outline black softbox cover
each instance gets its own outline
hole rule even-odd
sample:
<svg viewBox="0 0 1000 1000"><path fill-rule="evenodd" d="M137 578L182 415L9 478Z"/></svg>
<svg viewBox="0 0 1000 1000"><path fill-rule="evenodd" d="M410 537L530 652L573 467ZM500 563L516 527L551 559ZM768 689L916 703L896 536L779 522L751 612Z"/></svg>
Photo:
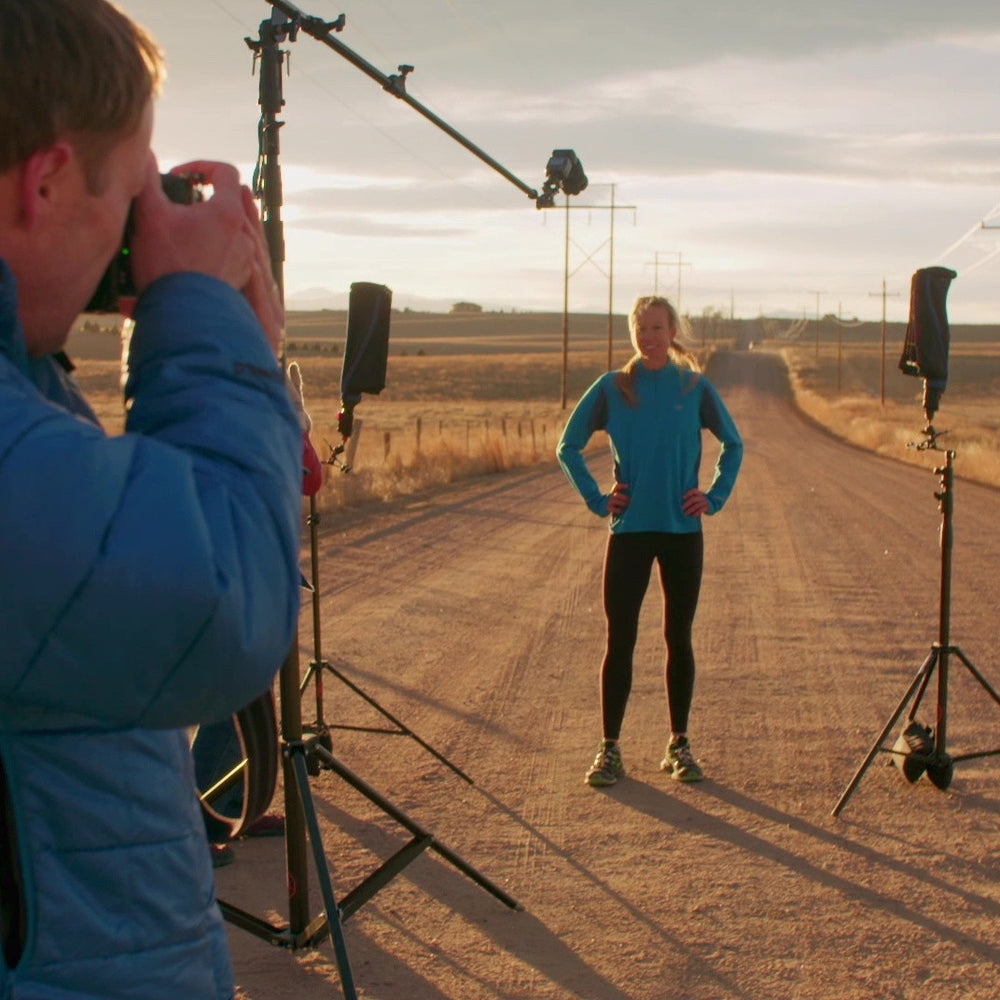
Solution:
<svg viewBox="0 0 1000 1000"><path fill-rule="evenodd" d="M902 356L899 363L900 370L906 374L927 379L943 390L948 378L948 357L950 334L946 303L950 283L957 276L955 271L944 267L936 266L921 269L915 272L911 280L910 309Z"/></svg>
<svg viewBox="0 0 1000 1000"><path fill-rule="evenodd" d="M351 284L345 350L341 379L341 398L346 404L359 402L362 393L377 394L385 387L392 291L384 285L365 282Z"/></svg>

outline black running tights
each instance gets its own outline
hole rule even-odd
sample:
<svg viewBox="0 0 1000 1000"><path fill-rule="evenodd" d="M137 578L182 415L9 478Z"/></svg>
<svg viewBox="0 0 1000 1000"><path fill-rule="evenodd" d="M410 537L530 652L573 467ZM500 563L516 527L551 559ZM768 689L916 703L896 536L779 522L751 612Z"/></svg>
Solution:
<svg viewBox="0 0 1000 1000"><path fill-rule="evenodd" d="M658 565L663 601L663 626L666 643L665 683L671 732L686 732L693 691L695 668L692 644L692 628L698 602L703 565L703 534L699 531L691 533L636 532L610 535L605 558L603 596L607 627L607 646L600 677L603 736L618 740L632 683L633 655L641 606L649 583L653 561Z"/></svg>

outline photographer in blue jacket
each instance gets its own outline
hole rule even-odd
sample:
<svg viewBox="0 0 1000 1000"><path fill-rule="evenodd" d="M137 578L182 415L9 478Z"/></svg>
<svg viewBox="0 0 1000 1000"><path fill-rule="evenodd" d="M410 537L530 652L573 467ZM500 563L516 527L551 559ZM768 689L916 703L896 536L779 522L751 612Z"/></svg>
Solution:
<svg viewBox="0 0 1000 1000"><path fill-rule="evenodd" d="M187 727L222 719L268 690L292 640L297 620L302 438L276 355L284 319L255 205L233 166L208 162L188 163L182 172L201 176L212 195L198 204L175 204L167 198L150 148L154 100L163 75L162 56L152 39L106 0L0 0L0 634L0 998L129 998L212 1000L233 996L232 974L192 772ZM63 350L69 331L120 245L129 209L133 208L132 273L138 296L127 360L125 434L108 438L78 390Z"/></svg>

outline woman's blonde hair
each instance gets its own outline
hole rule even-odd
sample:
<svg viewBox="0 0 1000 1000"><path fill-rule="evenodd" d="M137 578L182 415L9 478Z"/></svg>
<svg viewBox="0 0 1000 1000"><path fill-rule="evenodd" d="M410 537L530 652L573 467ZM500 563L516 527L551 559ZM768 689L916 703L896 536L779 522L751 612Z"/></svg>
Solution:
<svg viewBox="0 0 1000 1000"><path fill-rule="evenodd" d="M635 301L629 315L629 331L635 346L638 320L650 307L661 307L667 312L669 324L674 334L669 351L670 362L696 373L700 371L700 366L696 358L683 344L678 335L686 337L690 331L686 319L678 314L677 310L667 298L657 295L639 296ZM636 403L634 383L637 367L641 359L637 346L636 352L616 375L615 384L629 406L634 407Z"/></svg>

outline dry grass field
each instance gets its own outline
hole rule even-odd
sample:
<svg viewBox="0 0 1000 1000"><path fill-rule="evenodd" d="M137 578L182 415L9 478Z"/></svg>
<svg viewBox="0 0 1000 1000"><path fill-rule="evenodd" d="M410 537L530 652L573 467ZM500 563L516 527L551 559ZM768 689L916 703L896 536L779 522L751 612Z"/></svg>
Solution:
<svg viewBox="0 0 1000 1000"><path fill-rule="evenodd" d="M465 478L550 460L566 414L562 408L562 316L554 314L504 314L457 316L401 313L393 315L386 389L379 396L366 396L355 410L355 451L349 476L331 464L318 504L321 511L410 494ZM291 313L286 338L286 357L301 367L307 408L313 421L312 441L324 460L340 440L336 430L346 313L341 312ZM75 332L68 347L78 366L77 378L108 430L118 433L124 423L120 395L119 339L112 327ZM567 398L572 402L607 366L607 316L573 316L570 320L571 351L567 363ZM613 364L623 363L630 354L625 319L615 317Z"/></svg>
<svg viewBox="0 0 1000 1000"><path fill-rule="evenodd" d="M838 351L836 344L821 344L818 357L814 346L799 345L780 349L791 373L796 402L800 409L824 427L850 443L885 456L918 464L927 462L911 445L923 439L922 379L905 376L897 368L898 351L886 359L885 398L882 402L882 366L880 345L849 345ZM949 382L934 420L940 446L956 451L956 473L962 477L988 485L1000 486L1000 442L997 432L1000 427L1000 340L952 341L949 360Z"/></svg>
<svg viewBox="0 0 1000 1000"><path fill-rule="evenodd" d="M507 313L448 315L406 312L393 313L386 389L378 396L366 396L355 410L356 450L349 476L332 464L319 500L319 510L343 508L370 500L385 500L465 478L549 460L569 409L590 382L609 367L608 316L570 315L565 379L568 409L561 406L563 371L563 318L561 314ZM818 339L809 328L797 341L782 339L780 322L764 320L710 321L695 317L689 343L706 361L717 347L754 344L754 350L778 350L788 367L798 407L830 432L862 448L903 461L922 462L921 454L909 446L922 438L921 380L903 375L896 366L904 335L903 325L889 326L884 361L878 324L839 329L831 322L821 325ZM1000 487L1000 408L995 404L1000 386L1000 328L958 327L952 329L949 381L935 424L942 446L956 450L958 476ZM307 406L314 423L313 442L325 460L339 440L336 429L346 313L334 311L289 314L285 354L302 369ZM119 431L123 422L119 386L118 338L110 327L98 332L92 324L72 337L69 349L78 362L78 378L109 431ZM615 367L631 355L625 316L613 317L610 356Z"/></svg>

